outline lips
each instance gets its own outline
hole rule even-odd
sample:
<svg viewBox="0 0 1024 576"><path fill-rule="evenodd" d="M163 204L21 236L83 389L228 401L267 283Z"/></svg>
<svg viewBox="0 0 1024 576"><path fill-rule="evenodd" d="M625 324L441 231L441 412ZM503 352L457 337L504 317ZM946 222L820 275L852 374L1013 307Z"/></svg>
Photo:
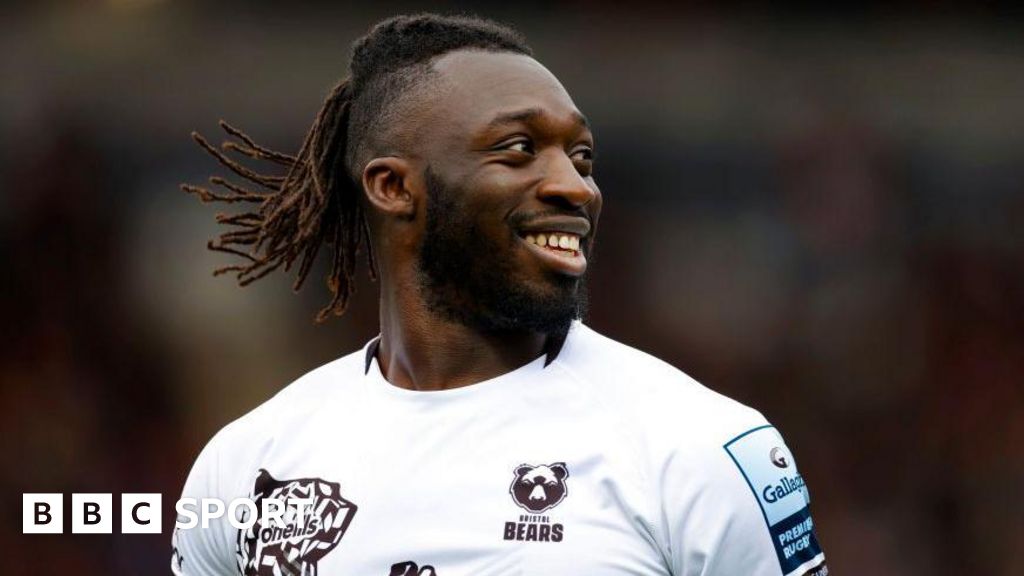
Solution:
<svg viewBox="0 0 1024 576"><path fill-rule="evenodd" d="M579 217L546 217L536 219L517 227L520 236L525 237L530 234L550 233L560 233L580 237L584 237L588 236L591 230L591 226L590 222L587 218Z"/></svg>

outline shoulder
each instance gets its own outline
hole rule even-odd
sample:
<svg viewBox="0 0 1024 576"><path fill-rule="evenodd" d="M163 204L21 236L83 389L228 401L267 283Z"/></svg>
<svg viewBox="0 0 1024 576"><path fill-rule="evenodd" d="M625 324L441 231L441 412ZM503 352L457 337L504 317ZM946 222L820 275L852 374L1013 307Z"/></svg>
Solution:
<svg viewBox="0 0 1024 576"><path fill-rule="evenodd" d="M651 522L676 574L748 574L755 575L802 574L815 565L821 574L823 556L814 535L808 508L809 496L793 456L779 432L756 410L705 387L680 370L648 354L608 338L578 323L557 360L576 379L578 389L596 400L607 419L615 419L623 435L630 435L645 479L645 490L653 500Z"/></svg>
<svg viewBox="0 0 1024 576"><path fill-rule="evenodd" d="M650 493L657 494L664 488L676 492L663 494L658 504L716 496L744 500L750 497L740 472L730 458L727 445L737 437L747 432L768 426L768 422L760 412L704 386L680 370L657 358L601 335L578 323L562 365L576 376L578 390L590 397L596 408L602 412L601 420L612 424L626 442L631 443L635 461Z"/></svg>
<svg viewBox="0 0 1024 576"><path fill-rule="evenodd" d="M558 359L562 366L576 377L588 392L605 399L605 404L622 415L630 427L643 429L650 440L671 439L666 448L697 448L721 450L723 445L738 434L767 423L763 415L754 409L704 386L679 369L649 354L607 337L580 323L575 323L572 333Z"/></svg>
<svg viewBox="0 0 1024 576"><path fill-rule="evenodd" d="M576 393L587 398L595 411L601 414L599 420L614 428L622 439L631 444L635 459L649 480L664 477L667 469L684 476L693 485L716 482L733 467L725 447L732 440L745 432L769 425L764 416L757 410L706 387L679 369L649 354L600 334L580 323L575 323L556 363L574 378Z"/></svg>
<svg viewBox="0 0 1024 576"><path fill-rule="evenodd" d="M226 425L212 437L197 460L196 467L206 467L214 474L222 478L230 476L231 470L248 470L247 464L256 460L279 439L309 419L310 415L324 407L326 399L355 394L362 376L364 351L360 350L311 370L286 386L271 398L244 415Z"/></svg>
<svg viewBox="0 0 1024 576"><path fill-rule="evenodd" d="M294 381L269 400L221 429L207 444L197 458L187 478L179 504L195 503L207 498L219 499L223 503L250 494L252 472L257 463L286 438L289 432L297 429L330 399L340 395L349 396L359 389L363 366L363 352L355 352L311 371ZM235 570L233 552L236 533L232 525L221 516L200 529L176 528L173 539L174 552L171 571L176 574L225 574ZM189 515L186 507L175 505L179 521L187 521Z"/></svg>

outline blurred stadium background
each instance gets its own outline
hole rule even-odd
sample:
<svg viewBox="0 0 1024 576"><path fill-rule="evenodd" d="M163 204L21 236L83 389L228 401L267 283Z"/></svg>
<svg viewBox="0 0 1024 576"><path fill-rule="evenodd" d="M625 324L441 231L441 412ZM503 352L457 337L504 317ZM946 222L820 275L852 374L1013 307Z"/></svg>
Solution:
<svg viewBox="0 0 1024 576"><path fill-rule="evenodd" d="M676 364L707 385L761 409L787 436L811 489L820 538L836 575L1024 575L1024 33L1024 23L990 4L958 9L955 3L904 2L837 13L626 3L505 4L430 4L432 10L475 12L517 25L597 127L597 177L606 201L591 288L591 325ZM411 3L122 1L7 3L0 10L0 180L0 243L3 344L0 348L0 485L4 490L0 553L4 574L166 574L170 536L21 536L21 492L162 492L165 525L194 456L212 434L305 371L356 348L376 332L374 285L365 281L347 316L321 327L310 321L328 295L318 280L296 297L283 276L242 289L209 271L224 259L205 251L215 212L177 189L220 169L188 139L192 128L218 138L216 121L224 117L276 149L296 149L329 86L343 74L350 43L381 17L428 7Z"/></svg>

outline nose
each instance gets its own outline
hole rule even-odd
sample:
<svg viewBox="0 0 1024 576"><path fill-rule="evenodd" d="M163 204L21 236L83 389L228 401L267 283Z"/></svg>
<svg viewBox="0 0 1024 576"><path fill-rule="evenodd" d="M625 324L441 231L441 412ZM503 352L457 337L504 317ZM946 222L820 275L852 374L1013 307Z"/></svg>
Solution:
<svg viewBox="0 0 1024 576"><path fill-rule="evenodd" d="M538 195L542 200L566 205L575 208L582 208L594 201L597 195L597 191L579 172L574 165L570 157L563 152L559 152L552 155L552 160L548 163L546 176L538 189Z"/></svg>

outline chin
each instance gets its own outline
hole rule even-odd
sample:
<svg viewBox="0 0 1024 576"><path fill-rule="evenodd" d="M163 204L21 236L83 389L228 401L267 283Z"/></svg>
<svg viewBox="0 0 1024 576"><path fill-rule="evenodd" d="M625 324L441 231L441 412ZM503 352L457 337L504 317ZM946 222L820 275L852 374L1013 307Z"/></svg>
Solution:
<svg viewBox="0 0 1024 576"><path fill-rule="evenodd" d="M572 321L584 315L587 301L586 292L580 278L546 274L543 279L539 279L532 282L509 282L504 289L493 293L486 310L481 310L481 319L492 328L524 330L550 334L564 332Z"/></svg>

